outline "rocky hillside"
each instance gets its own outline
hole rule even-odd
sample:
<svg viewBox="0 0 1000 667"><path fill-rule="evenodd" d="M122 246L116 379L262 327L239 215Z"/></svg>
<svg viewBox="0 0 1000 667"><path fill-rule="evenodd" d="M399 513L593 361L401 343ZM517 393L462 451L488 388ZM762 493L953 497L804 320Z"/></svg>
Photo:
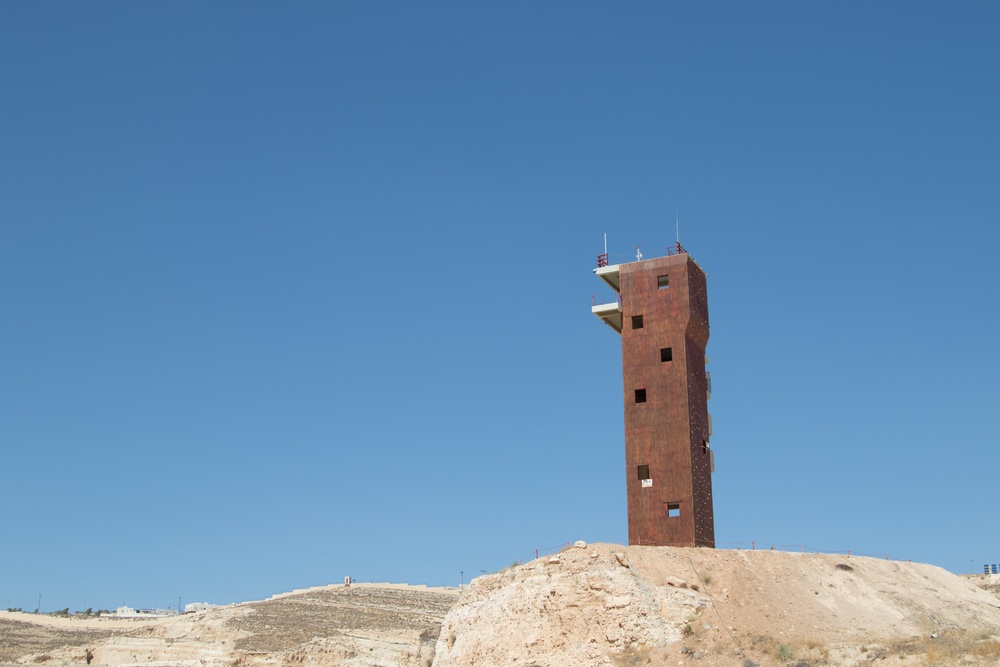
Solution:
<svg viewBox="0 0 1000 667"><path fill-rule="evenodd" d="M635 665L827 665L864 665L892 657L892 665L1000 665L1000 600L966 580L933 566L835 555L776 552L590 545L475 580L446 618L437 645L435 667L571 667Z"/></svg>
<svg viewBox="0 0 1000 667"><path fill-rule="evenodd" d="M0 613L0 663L174 667L390 667L622 667L680 665L691 667L808 667L1000 665L1000 598L984 588L996 582L965 579L928 565L835 555L598 545L579 547L474 580L466 591L383 585L328 586L186 616L152 621L101 621Z"/></svg>
<svg viewBox="0 0 1000 667"><path fill-rule="evenodd" d="M316 665L430 667L438 632L446 613L458 598L458 591L412 586L354 584L349 588L337 584L279 596L267 601L233 605L178 617L150 621L61 619L27 614L0 614L0 661L25 664L72 665L207 667Z"/></svg>

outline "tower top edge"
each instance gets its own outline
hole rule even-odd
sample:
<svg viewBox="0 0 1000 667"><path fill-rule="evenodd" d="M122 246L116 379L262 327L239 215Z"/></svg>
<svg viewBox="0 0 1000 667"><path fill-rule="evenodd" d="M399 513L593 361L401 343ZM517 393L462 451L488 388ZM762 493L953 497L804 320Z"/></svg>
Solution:
<svg viewBox="0 0 1000 667"><path fill-rule="evenodd" d="M640 246L636 246L637 255L635 260L621 262L617 262L612 265L609 260L609 254L605 247L605 252L597 256L597 269L595 269L595 273L602 269L623 266L629 266L662 260L666 258L675 258L684 257L689 260L704 274L706 272L679 242L667 247L667 252L663 255L659 255L654 257L644 258L641 252Z"/></svg>
<svg viewBox="0 0 1000 667"><path fill-rule="evenodd" d="M622 270L628 269L632 271L641 270L669 264L673 265L677 265L688 262L693 265L703 274L708 275L692 255L686 253L680 254L675 253L654 257L645 258L628 262L621 262L616 265Z"/></svg>

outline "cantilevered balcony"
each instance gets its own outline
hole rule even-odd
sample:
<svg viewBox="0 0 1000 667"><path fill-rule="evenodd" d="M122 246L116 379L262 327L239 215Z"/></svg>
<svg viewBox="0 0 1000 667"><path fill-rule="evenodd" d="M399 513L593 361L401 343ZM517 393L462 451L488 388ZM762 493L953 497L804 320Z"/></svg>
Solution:
<svg viewBox="0 0 1000 667"><path fill-rule="evenodd" d="M598 259L598 268L594 269L594 273L613 289L616 294L616 301L597 305L596 300L592 305L592 313L599 317L603 322L620 334L622 329L622 311L619 294L620 286L619 265L607 265L607 255L601 255Z"/></svg>
<svg viewBox="0 0 1000 667"><path fill-rule="evenodd" d="M592 312L597 316L605 323L619 333L621 333L622 327L622 313L621 304L616 301L615 302L604 304L596 304L592 306Z"/></svg>
<svg viewBox="0 0 1000 667"><path fill-rule="evenodd" d="M594 273L612 288L616 293L620 293L620 285L619 266L617 263L616 265L604 266L600 266L594 270Z"/></svg>

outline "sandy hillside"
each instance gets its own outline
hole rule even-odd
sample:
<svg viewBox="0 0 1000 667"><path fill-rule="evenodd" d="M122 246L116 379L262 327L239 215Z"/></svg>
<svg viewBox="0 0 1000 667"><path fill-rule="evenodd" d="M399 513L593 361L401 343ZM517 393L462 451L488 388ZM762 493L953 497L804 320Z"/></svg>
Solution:
<svg viewBox="0 0 1000 667"><path fill-rule="evenodd" d="M988 665L1000 667L1000 599L986 588L999 582L982 577L971 580L928 565L834 555L597 545L576 548L474 580L466 591L383 585L328 586L186 616L152 621L83 620L0 613L0 663L60 665L147 665L153 667L334 667L634 667L644 665L766 667Z"/></svg>
<svg viewBox="0 0 1000 667"><path fill-rule="evenodd" d="M94 620L0 613L0 663L86 665L89 657L90 665L135 665L193 667L316 665L428 667L432 662L434 645L445 614L458 598L458 591L414 586L355 584L348 588L336 585L276 596L269 600L222 607L195 614L156 620Z"/></svg>
<svg viewBox="0 0 1000 667"><path fill-rule="evenodd" d="M865 665L892 658L891 665L1000 665L1000 599L966 580L934 566L834 555L778 552L588 545L474 581L446 619L437 645L435 667L507 666L571 667L633 665Z"/></svg>

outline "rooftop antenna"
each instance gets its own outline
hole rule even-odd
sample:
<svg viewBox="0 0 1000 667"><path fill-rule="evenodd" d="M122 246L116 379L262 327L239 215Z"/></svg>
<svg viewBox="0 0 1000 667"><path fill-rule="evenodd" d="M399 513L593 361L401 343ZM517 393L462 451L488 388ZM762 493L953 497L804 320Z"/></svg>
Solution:
<svg viewBox="0 0 1000 667"><path fill-rule="evenodd" d="M679 211L675 210L675 244L674 248L667 254L674 254L675 252L678 254L686 254L687 252L680 243L679 238Z"/></svg>
<svg viewBox="0 0 1000 667"><path fill-rule="evenodd" d="M641 246L636 245L636 257L637 261L641 261L642 259Z"/></svg>
<svg viewBox="0 0 1000 667"><path fill-rule="evenodd" d="M605 231L604 236L604 252L605 256L606 256L608 252L607 247L607 235Z"/></svg>

